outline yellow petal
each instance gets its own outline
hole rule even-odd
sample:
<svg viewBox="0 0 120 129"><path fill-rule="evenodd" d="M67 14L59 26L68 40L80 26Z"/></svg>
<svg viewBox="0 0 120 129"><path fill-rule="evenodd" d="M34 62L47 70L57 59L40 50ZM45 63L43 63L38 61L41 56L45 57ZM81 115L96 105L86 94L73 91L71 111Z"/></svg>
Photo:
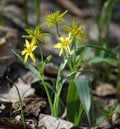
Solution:
<svg viewBox="0 0 120 129"><path fill-rule="evenodd" d="M67 9L66 11L61 14L60 17L60 18L64 16L68 11Z"/></svg>
<svg viewBox="0 0 120 129"><path fill-rule="evenodd" d="M84 30L84 26L79 26L77 30L82 32Z"/></svg>
<svg viewBox="0 0 120 129"><path fill-rule="evenodd" d="M29 47L29 43L28 40L25 40L26 44L27 49Z"/></svg>
<svg viewBox="0 0 120 129"><path fill-rule="evenodd" d="M31 53L30 56L33 62L36 62L36 59L33 53Z"/></svg>
<svg viewBox="0 0 120 129"><path fill-rule="evenodd" d="M61 43L58 43L53 46L55 48L61 48Z"/></svg>
<svg viewBox="0 0 120 129"><path fill-rule="evenodd" d="M48 28L51 28L54 24L53 23L49 23L48 26Z"/></svg>
<svg viewBox="0 0 120 129"><path fill-rule="evenodd" d="M32 49L33 52L37 47L38 46L33 46Z"/></svg>
<svg viewBox="0 0 120 129"><path fill-rule="evenodd" d="M36 42L35 43L36 39L37 38L33 38L31 42L31 43L33 46Z"/></svg>
<svg viewBox="0 0 120 129"><path fill-rule="evenodd" d="M65 50L69 53L70 53L70 49L68 45L66 48L65 46Z"/></svg>
<svg viewBox="0 0 120 129"><path fill-rule="evenodd" d="M62 36L58 38L60 41L63 41L64 39Z"/></svg>
<svg viewBox="0 0 120 129"><path fill-rule="evenodd" d="M24 63L26 63L28 59L29 54L26 54L24 58Z"/></svg>
<svg viewBox="0 0 120 129"><path fill-rule="evenodd" d="M21 55L25 55L26 53L26 49L22 51L21 54Z"/></svg>
<svg viewBox="0 0 120 129"><path fill-rule="evenodd" d="M63 52L63 48L61 48L59 54L59 56L61 56Z"/></svg>
<svg viewBox="0 0 120 129"><path fill-rule="evenodd" d="M73 28L76 28L77 27L77 23L75 19L74 18L72 25Z"/></svg>

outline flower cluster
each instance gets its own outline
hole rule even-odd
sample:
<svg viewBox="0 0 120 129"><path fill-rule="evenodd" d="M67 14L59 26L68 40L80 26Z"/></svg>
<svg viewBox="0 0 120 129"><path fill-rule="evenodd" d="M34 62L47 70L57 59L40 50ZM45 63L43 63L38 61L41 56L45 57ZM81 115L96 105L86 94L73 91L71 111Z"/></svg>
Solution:
<svg viewBox="0 0 120 129"><path fill-rule="evenodd" d="M64 26L63 29L68 32L68 35L65 37L62 36L59 32L58 28L57 29L58 37L58 41L59 39L58 43L54 44L54 48L60 49L59 56L61 56L63 52L64 53L70 54L71 48L70 50L70 45L72 42L72 36L77 38L79 40L80 44L84 45L83 44L82 39L87 39L87 37L84 33L83 30L84 32L84 26L78 26L76 20L73 20L72 25L72 27ZM31 39L31 44L27 39L26 41L25 49L22 51L22 55L24 55L25 56L24 61L26 63L29 56L30 56L31 60L32 59L35 63L36 61L35 57L33 53L34 51L37 47L36 42L39 41L45 43L45 39L44 38L45 36L49 36L49 34L48 33L44 33L40 30L40 26L38 26L36 26L34 30L26 29L24 30L26 31L28 35L23 35L24 38L29 39ZM54 25L56 25L57 28L59 23L61 23L65 22L65 21L62 17L68 12L66 11L61 14L59 13L61 12L57 11L56 12L50 15L45 16L45 18L47 21L41 25L42 26L48 25L48 28L50 28Z"/></svg>
<svg viewBox="0 0 120 129"><path fill-rule="evenodd" d="M33 53L38 46L37 44L37 40L43 42L41 43L45 43L45 41L44 37L50 35L48 33L44 33L41 31L39 26L36 26L34 30L26 29L24 30L29 34L27 35L23 35L22 37L26 38L25 42L26 42L24 50L21 52L21 56L22 55L26 56L24 58L24 63L26 63L28 59L29 55L33 62L36 62L36 59L34 54ZM31 41L30 43L27 39L30 39Z"/></svg>

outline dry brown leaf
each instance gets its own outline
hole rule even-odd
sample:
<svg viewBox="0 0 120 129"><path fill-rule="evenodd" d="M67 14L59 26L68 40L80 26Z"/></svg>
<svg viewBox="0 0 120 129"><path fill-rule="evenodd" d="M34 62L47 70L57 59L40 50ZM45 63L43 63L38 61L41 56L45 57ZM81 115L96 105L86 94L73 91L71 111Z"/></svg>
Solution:
<svg viewBox="0 0 120 129"><path fill-rule="evenodd" d="M0 100L3 101L15 102L19 100L19 97L16 89L14 85L12 88L8 89L0 90ZM23 100L24 97L30 96L29 95L34 93L35 90L32 88L31 89L31 84L27 84L23 82L24 81L19 78L17 83L16 84L17 88L18 87L20 94Z"/></svg>
<svg viewBox="0 0 120 129"><path fill-rule="evenodd" d="M116 92L116 90L114 86L108 83L101 83L100 85L96 87L95 91L92 92L98 96L104 97L105 96L110 95L114 95Z"/></svg>
<svg viewBox="0 0 120 129"><path fill-rule="evenodd" d="M53 117L49 115L40 114L39 119L38 128L44 127L46 129L69 129L74 126L73 125L71 122L70 122L60 119Z"/></svg>
<svg viewBox="0 0 120 129"><path fill-rule="evenodd" d="M24 127L22 123L10 118L0 118L0 129L24 129ZM32 128L27 126L27 128L25 129L30 129Z"/></svg>
<svg viewBox="0 0 120 129"><path fill-rule="evenodd" d="M25 116L34 115L36 117L38 117L39 113L40 113L41 109L46 107L46 103L45 99L38 96L34 94L33 94L31 95L30 95L24 98L23 103L24 110ZM16 116L16 115L20 114L20 109L19 102L13 102L12 105L13 110L14 110L12 114L12 115Z"/></svg>
<svg viewBox="0 0 120 129"><path fill-rule="evenodd" d="M42 108L46 107L46 103L45 99L38 96L34 94L29 96L23 99L25 100L23 100L24 106L24 113L29 114L27 115L32 114L37 117L38 117L39 114Z"/></svg>

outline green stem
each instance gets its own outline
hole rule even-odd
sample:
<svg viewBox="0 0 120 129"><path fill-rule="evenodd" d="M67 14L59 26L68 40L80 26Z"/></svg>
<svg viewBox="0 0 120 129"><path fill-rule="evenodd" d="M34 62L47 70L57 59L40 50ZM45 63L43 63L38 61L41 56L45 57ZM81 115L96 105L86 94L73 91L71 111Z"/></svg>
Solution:
<svg viewBox="0 0 120 129"><path fill-rule="evenodd" d="M58 93L58 91L55 91L55 97L53 105L54 110L53 108L54 112L54 115L53 113L54 117L58 117L59 113L59 110L60 106L59 108L60 95L61 89Z"/></svg>
<svg viewBox="0 0 120 129"><path fill-rule="evenodd" d="M69 68L71 73L74 72L72 61L71 55L69 54L67 55L65 55L68 63ZM71 76L73 80L74 79L75 75L76 74L72 74Z"/></svg>
<svg viewBox="0 0 120 129"><path fill-rule="evenodd" d="M120 53L117 55L119 56L118 59L118 76L117 81L120 81Z"/></svg>
<svg viewBox="0 0 120 129"><path fill-rule="evenodd" d="M56 30L58 37L60 37L59 28L58 27L58 23L54 24L56 25Z"/></svg>
<svg viewBox="0 0 120 129"><path fill-rule="evenodd" d="M74 37L74 41L73 42L74 46L73 50L74 48L74 61L73 62L75 66L76 60L76 37Z"/></svg>
<svg viewBox="0 0 120 129"><path fill-rule="evenodd" d="M43 54L42 47L41 48L40 44L38 44L41 58L42 65L40 64L36 64L38 70L40 74L40 80L41 80L45 90L48 100L52 114L53 114L54 111L53 110L52 100L49 92L48 87L49 87L47 82L45 82L44 71L45 67L45 63L43 58Z"/></svg>
<svg viewBox="0 0 120 129"><path fill-rule="evenodd" d="M26 123L24 115L23 106L23 105L20 93L18 88L14 82L8 77L6 77L15 87L17 91L18 94L20 107L21 111L21 115L24 128L25 129L26 129Z"/></svg>
<svg viewBox="0 0 120 129"><path fill-rule="evenodd" d="M109 4L107 13L108 12L110 13L106 16L108 16L107 20L106 29L106 37L107 47L109 50L109 45L110 31L110 25L112 17L112 13L113 9L114 6L117 1L115 0L114 1L112 0L111 1Z"/></svg>
<svg viewBox="0 0 120 129"><path fill-rule="evenodd" d="M103 37L102 39L102 34L104 26L106 27L106 32L107 30L106 34L107 33L106 37L108 38L106 38L107 42L107 48L109 45L109 36L110 26L112 14L112 11L114 6L117 1L118 0L106 0L102 8L102 10L100 18L98 25L99 37L98 35L99 45L102 45ZM107 16L107 20L106 18Z"/></svg>
<svg viewBox="0 0 120 129"><path fill-rule="evenodd" d="M42 48L40 44L38 44L40 53L41 60L42 64L44 61L43 57L43 53Z"/></svg>
<svg viewBox="0 0 120 129"><path fill-rule="evenodd" d="M52 100L49 92L47 83L45 82L43 78L41 78L42 83L45 89L46 94L47 96L50 107L50 109L52 113L53 116L54 114L53 105L52 104Z"/></svg>
<svg viewBox="0 0 120 129"><path fill-rule="evenodd" d="M73 40L71 48L72 51L73 49L74 53L71 55L69 54L67 59L70 70L71 73L76 71L76 67L77 69L76 64L76 58L77 54L76 43L76 37L74 37ZM71 75L72 79L74 79L76 74L77 73Z"/></svg>
<svg viewBox="0 0 120 129"><path fill-rule="evenodd" d="M28 0L24 0L24 14L26 27L27 29L29 27L28 20L28 10L27 6Z"/></svg>
<svg viewBox="0 0 120 129"><path fill-rule="evenodd" d="M64 74L62 74L65 67L67 63L67 61L65 57L63 63L62 62L59 68L56 81L55 90L54 101L53 105L54 111L54 116L57 117L58 117L58 116L60 112L60 103L61 101L60 96L63 85L63 84L66 82L61 79L63 79L62 76Z"/></svg>
<svg viewBox="0 0 120 129"><path fill-rule="evenodd" d="M117 81L117 93L116 94L118 99L120 99L120 52L118 55L118 68Z"/></svg>
<svg viewBox="0 0 120 129"><path fill-rule="evenodd" d="M37 26L40 22L40 0L34 0L34 6L37 18L36 22Z"/></svg>

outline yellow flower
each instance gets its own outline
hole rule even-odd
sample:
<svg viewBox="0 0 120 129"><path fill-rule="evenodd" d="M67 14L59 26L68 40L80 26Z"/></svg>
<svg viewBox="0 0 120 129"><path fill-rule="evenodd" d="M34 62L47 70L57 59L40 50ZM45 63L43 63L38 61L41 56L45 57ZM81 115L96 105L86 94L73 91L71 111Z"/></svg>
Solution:
<svg viewBox="0 0 120 129"><path fill-rule="evenodd" d="M26 44L25 45L26 48L21 52L21 55L25 55L24 59L24 63L26 63L28 59L29 55L33 62L36 62L36 59L33 53L33 52L37 47L35 44L35 39L32 39L31 43L30 44L28 40L25 40Z"/></svg>
<svg viewBox="0 0 120 129"><path fill-rule="evenodd" d="M44 33L41 31L39 26L36 26L34 30L26 29L24 30L29 34L27 35L23 35L22 37L30 39L36 38L36 39L41 41L41 42L45 43L44 35L45 36L49 36L49 34L48 33Z"/></svg>
<svg viewBox="0 0 120 129"><path fill-rule="evenodd" d="M61 18L69 11L66 11L61 14L60 14L59 10L50 15L45 16L45 17L47 21L48 22L46 22L41 25L48 25L48 28L50 28L54 25L59 23L63 23L64 21L65 20Z"/></svg>
<svg viewBox="0 0 120 129"><path fill-rule="evenodd" d="M59 56L61 56L63 52L64 48L68 54L69 53L70 53L69 43L70 44L72 40L70 39L71 35L70 33L68 36L68 37L65 38L61 36L61 37L58 38L60 41L54 45L54 48L56 48L60 49Z"/></svg>
<svg viewBox="0 0 120 129"><path fill-rule="evenodd" d="M82 39L87 39L87 36L83 33L84 29L84 26L77 26L76 20L73 20L72 25L72 27L71 28L67 26L64 26L64 29L70 33L72 33L70 34L77 38L82 45L83 45Z"/></svg>

